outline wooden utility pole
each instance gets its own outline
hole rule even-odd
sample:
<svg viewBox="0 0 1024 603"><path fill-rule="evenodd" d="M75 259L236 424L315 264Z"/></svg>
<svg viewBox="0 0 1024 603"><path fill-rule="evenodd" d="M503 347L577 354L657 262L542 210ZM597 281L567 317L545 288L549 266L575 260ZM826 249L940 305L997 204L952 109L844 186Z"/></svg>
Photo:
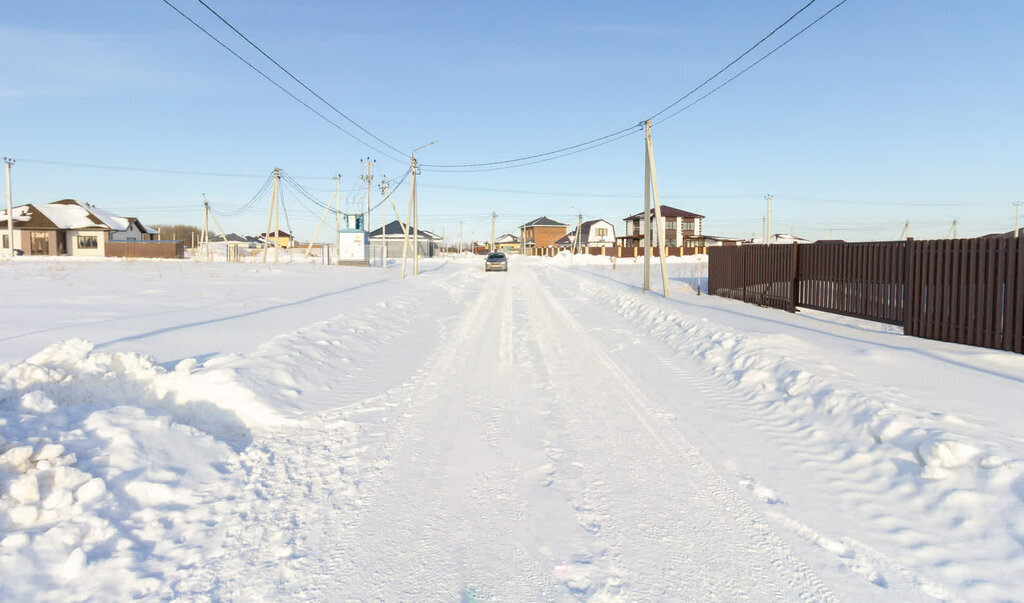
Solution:
<svg viewBox="0 0 1024 603"><path fill-rule="evenodd" d="M644 291L650 290L650 254L651 228L648 222L652 195L655 215L658 231L659 255L664 297L670 297L667 269L664 222L658 192L650 120L646 120L645 125L645 207L644 221L646 229L645 236L645 260Z"/></svg>
<svg viewBox="0 0 1024 603"><path fill-rule="evenodd" d="M276 231L279 223L279 219L275 221L275 217L277 217L277 208L279 188L280 170L276 166L274 169L274 176L271 199L270 210L268 216L268 220L263 250L263 263L267 262L267 253L271 236L270 229L273 224ZM279 240L275 237L275 247L274 262L278 264L278 252Z"/></svg>
<svg viewBox="0 0 1024 603"><path fill-rule="evenodd" d="M12 166L15 162L15 159L4 157L3 160L6 165L6 200L7 222L7 240L10 258L13 262L15 255L12 204L11 171Z"/></svg>

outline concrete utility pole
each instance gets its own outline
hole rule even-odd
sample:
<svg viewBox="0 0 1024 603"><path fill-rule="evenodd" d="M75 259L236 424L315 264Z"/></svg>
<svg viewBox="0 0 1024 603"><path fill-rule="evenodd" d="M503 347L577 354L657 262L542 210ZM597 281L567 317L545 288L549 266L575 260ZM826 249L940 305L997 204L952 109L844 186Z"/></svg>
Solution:
<svg viewBox="0 0 1024 603"><path fill-rule="evenodd" d="M266 263L271 234L270 232L271 226L275 224L274 218L277 214L277 204L279 188L280 170L275 166L270 208L265 236L262 262ZM279 239L275 237L275 247L274 262L278 264L278 253Z"/></svg>
<svg viewBox="0 0 1024 603"><path fill-rule="evenodd" d="M211 261L211 255L209 245L208 224L209 206L205 199L205 194L204 197L204 205L201 237L202 255L205 255L207 260Z"/></svg>
<svg viewBox="0 0 1024 603"><path fill-rule="evenodd" d="M389 196L388 193L388 186L389 184L386 177L382 176L380 187L382 195L382 205L381 203L382 212L382 267L386 269L387 265L388 252L387 248L386 217L386 202Z"/></svg>
<svg viewBox="0 0 1024 603"><path fill-rule="evenodd" d="M410 207L412 211L413 226L412 226L414 238L413 245L413 269L414 275L419 275L418 262L419 252L418 245L419 239L418 216L418 205L416 180L418 169L415 157L415 152L436 143L438 141L433 141L416 149L411 152L411 173L412 179L410 187ZM403 253L403 273L404 271L405 257ZM409 237L406 233L406 241ZM403 251L404 252L406 246L404 244Z"/></svg>
<svg viewBox="0 0 1024 603"><path fill-rule="evenodd" d="M491 229L490 244L489 248L492 253L495 247L495 227L496 213L492 210L492 220Z"/></svg>
<svg viewBox="0 0 1024 603"><path fill-rule="evenodd" d="M904 227L899 238L899 240L904 240L909 234L909 220L906 220L904 226Z"/></svg>
<svg viewBox="0 0 1024 603"><path fill-rule="evenodd" d="M578 213L578 222L576 232L574 238L573 245L576 252L578 252L581 250L582 246L580 238L582 231L582 213Z"/></svg>
<svg viewBox="0 0 1024 603"><path fill-rule="evenodd" d="M366 182L366 211L363 222L364 231L369 232L370 196L371 184L372 180L371 167L376 162L368 157L363 162L366 166L366 175L359 178Z"/></svg>
<svg viewBox="0 0 1024 603"><path fill-rule="evenodd" d="M955 218L952 223L950 231L947 235L947 239L955 239L957 236L957 221Z"/></svg>
<svg viewBox="0 0 1024 603"><path fill-rule="evenodd" d="M1024 202L1019 201L1013 205L1017 208L1017 218L1014 222L1014 239L1020 239L1021 233L1021 206L1024 205ZM7 195L7 211L10 212L10 165L7 168L7 188L8 186Z"/></svg>
<svg viewBox="0 0 1024 603"><path fill-rule="evenodd" d="M771 203L773 196L770 194L766 194L764 198L766 202L766 219L765 223L766 227L766 236L765 243L769 242L771 236Z"/></svg>
<svg viewBox="0 0 1024 603"><path fill-rule="evenodd" d="M650 290L650 260L651 226L649 222L650 216L651 196L653 195L654 210L659 236L659 258L660 262L664 297L670 297L666 255L664 222L662 214L658 191L651 133L651 123L648 119L644 122L645 130L645 212L644 216L645 230L645 257L644 290Z"/></svg>
<svg viewBox="0 0 1024 603"><path fill-rule="evenodd" d="M11 173L12 166L15 162L15 159L4 157L3 160L6 165L6 200L7 222L7 239L10 258L12 261L15 256L12 204Z"/></svg>

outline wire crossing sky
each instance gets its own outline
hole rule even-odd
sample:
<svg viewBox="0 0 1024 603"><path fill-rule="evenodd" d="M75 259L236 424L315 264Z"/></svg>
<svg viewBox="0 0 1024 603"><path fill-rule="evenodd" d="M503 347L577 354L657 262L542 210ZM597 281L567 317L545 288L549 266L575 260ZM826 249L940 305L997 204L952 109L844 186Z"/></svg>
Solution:
<svg viewBox="0 0 1024 603"><path fill-rule="evenodd" d="M146 223L199 221L203 193L220 212L245 207L274 166L295 174L306 194L291 191L291 219L299 237L318 220L293 204L307 202L311 210L328 204L338 172L348 209L365 206L360 158L384 159L375 168L371 206L380 208L380 177L398 181L408 168L407 150L436 139L440 142L419 153L421 226L486 235L492 210L505 232L537 216L605 218L618 226L642 205L643 150L638 121L653 117L655 156L663 202L705 215L708 233L742 237L760 232L765 194L773 194L773 227L808 238L893 239L909 219L911 237L944 237L955 218L964 236L1012 229L1013 202L1023 197L1020 96L1016 35L1024 7L1009 0L967 6L952 2L857 0L728 3L654 2L639 8L615 3L379 3L349 7L321 0L284 4L218 0L114 1L96 6L60 0L6 6L0 49L20 58L5 65L0 100L7 115L0 151L19 160L13 171L15 202L45 202L70 197L137 215ZM229 218L226 229L255 233L265 199Z"/></svg>

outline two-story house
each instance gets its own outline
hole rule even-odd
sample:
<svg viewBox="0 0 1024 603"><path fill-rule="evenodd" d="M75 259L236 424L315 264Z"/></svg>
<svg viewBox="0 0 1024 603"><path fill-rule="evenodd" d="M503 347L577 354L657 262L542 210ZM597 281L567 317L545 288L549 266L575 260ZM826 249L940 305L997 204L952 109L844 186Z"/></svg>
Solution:
<svg viewBox="0 0 1024 603"><path fill-rule="evenodd" d="M567 233L567 225L544 216L528 222L520 226L521 232L521 238L526 249L539 248L550 246Z"/></svg>
<svg viewBox="0 0 1024 603"><path fill-rule="evenodd" d="M661 209L664 225L665 244L669 247L685 247L687 238L698 237L702 236L702 221L705 216L682 210L662 204ZM656 224L656 214L652 208L646 220L643 212L625 218L626 228L625 234L617 238L621 246L640 247L644 246L644 238L647 228L651 229L653 247L659 245L659 233Z"/></svg>

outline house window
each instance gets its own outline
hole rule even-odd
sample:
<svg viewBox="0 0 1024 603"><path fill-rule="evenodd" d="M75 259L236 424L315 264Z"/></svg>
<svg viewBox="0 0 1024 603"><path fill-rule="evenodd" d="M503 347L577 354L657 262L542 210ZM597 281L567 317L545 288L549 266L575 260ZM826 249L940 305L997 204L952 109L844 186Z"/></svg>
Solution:
<svg viewBox="0 0 1024 603"><path fill-rule="evenodd" d="M601 237L607 236L608 232L607 233L607 228L596 228L595 231L596 236Z"/></svg>
<svg viewBox="0 0 1024 603"><path fill-rule="evenodd" d="M46 232L30 232L30 249L31 255L49 255L49 238Z"/></svg>
<svg viewBox="0 0 1024 603"><path fill-rule="evenodd" d="M9 238L7 234L4 234L2 238L2 248L6 249L9 248Z"/></svg>
<svg viewBox="0 0 1024 603"><path fill-rule="evenodd" d="M98 249L98 240L96 236L89 236L79 235L77 238L77 247L80 249Z"/></svg>
<svg viewBox="0 0 1024 603"><path fill-rule="evenodd" d="M138 240L134 237L126 237L126 241L135 241Z"/></svg>

